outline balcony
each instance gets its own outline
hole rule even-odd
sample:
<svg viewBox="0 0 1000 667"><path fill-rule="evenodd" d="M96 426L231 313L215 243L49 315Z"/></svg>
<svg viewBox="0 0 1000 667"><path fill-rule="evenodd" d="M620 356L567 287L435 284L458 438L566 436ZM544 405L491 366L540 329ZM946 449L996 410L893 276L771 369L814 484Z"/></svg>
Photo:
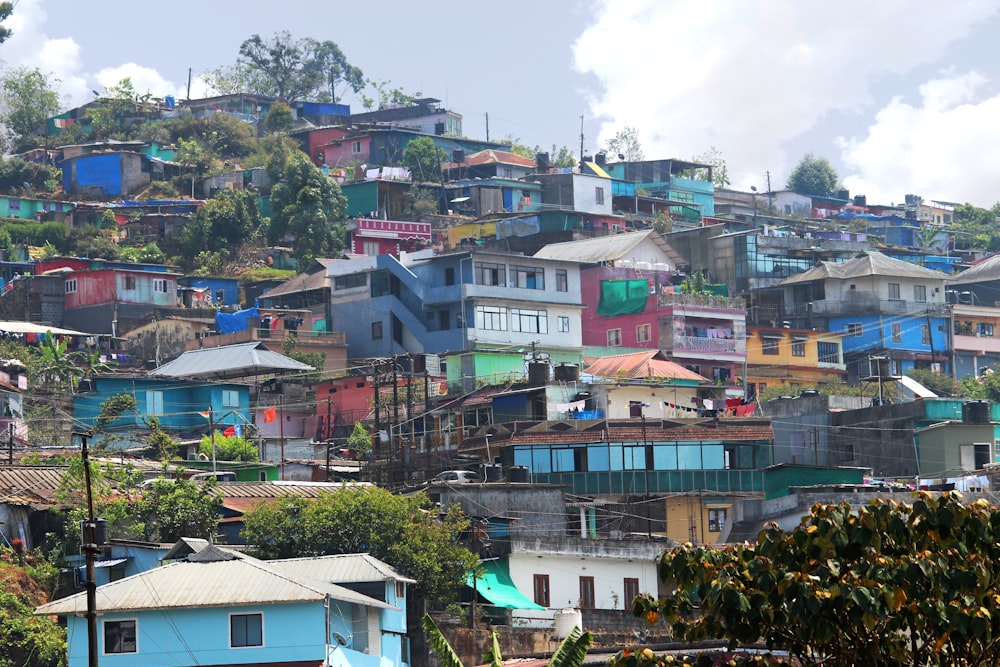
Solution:
<svg viewBox="0 0 1000 667"><path fill-rule="evenodd" d="M662 294L658 296L658 306L686 306L722 310L733 310L746 311L746 304L743 298L735 297L728 297L699 294L675 293L671 294Z"/></svg>
<svg viewBox="0 0 1000 667"><path fill-rule="evenodd" d="M694 336L680 335L673 335L673 350L689 350L703 352L728 352L732 353L737 352L737 341L734 339L714 338Z"/></svg>
<svg viewBox="0 0 1000 667"><path fill-rule="evenodd" d="M785 304L783 309L784 317L831 316L862 314L898 314L921 315L926 313L946 315L946 304L919 301L882 299L860 294L858 298L840 301L830 300L818 300L810 302L798 302L791 304Z"/></svg>

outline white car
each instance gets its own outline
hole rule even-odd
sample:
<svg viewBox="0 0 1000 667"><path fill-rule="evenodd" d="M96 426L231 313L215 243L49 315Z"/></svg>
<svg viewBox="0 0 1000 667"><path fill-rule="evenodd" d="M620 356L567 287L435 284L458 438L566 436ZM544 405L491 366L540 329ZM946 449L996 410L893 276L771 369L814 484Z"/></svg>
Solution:
<svg viewBox="0 0 1000 667"><path fill-rule="evenodd" d="M436 476L433 481L438 482L442 482L452 484L477 483L481 481L480 476L474 472L466 470L449 470L441 473Z"/></svg>

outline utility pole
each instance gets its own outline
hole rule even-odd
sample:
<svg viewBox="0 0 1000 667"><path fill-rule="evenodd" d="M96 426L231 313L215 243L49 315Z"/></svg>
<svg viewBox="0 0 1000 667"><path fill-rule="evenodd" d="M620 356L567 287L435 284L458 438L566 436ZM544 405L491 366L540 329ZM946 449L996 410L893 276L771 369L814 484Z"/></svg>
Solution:
<svg viewBox="0 0 1000 667"><path fill-rule="evenodd" d="M580 162L582 167L584 151L584 130L583 132L584 124L584 117L582 114L580 117L581 122L580 139Z"/></svg>
<svg viewBox="0 0 1000 667"><path fill-rule="evenodd" d="M486 141L489 142L489 117L488 112L485 113L486 135Z"/></svg>
<svg viewBox="0 0 1000 667"><path fill-rule="evenodd" d="M280 456L281 460L280 461L279 478L284 481L285 477L285 448L284 425L283 400L283 394L278 395L279 428Z"/></svg>
<svg viewBox="0 0 1000 667"><path fill-rule="evenodd" d="M772 208L772 200L773 194L771 186L770 175L769 169L766 173L766 177L768 200L768 215L773 215Z"/></svg>
<svg viewBox="0 0 1000 667"><path fill-rule="evenodd" d="M397 359L396 354L392 358L393 403L393 422L396 432L396 440L400 439L399 399L398 390ZM395 471L394 458L396 441L394 442L392 434L392 426L390 430L389 446L390 450L389 455L389 482L390 488L395 482Z"/></svg>
<svg viewBox="0 0 1000 667"><path fill-rule="evenodd" d="M96 535L96 522L94 512L91 478L87 440L88 435L84 434L81 437L81 457L84 470L88 516L83 533L85 558L87 578L86 584L88 643L88 667L98 667L98 657L99 653L97 628L96 577L95 556L98 551Z"/></svg>
<svg viewBox="0 0 1000 667"><path fill-rule="evenodd" d="M212 406L208 406L210 433L212 456L212 467L213 473L217 472L216 447L214 421L214 411Z"/></svg>
<svg viewBox="0 0 1000 667"><path fill-rule="evenodd" d="M8 465L13 465L14 432L14 422L9 423L8 444Z"/></svg>

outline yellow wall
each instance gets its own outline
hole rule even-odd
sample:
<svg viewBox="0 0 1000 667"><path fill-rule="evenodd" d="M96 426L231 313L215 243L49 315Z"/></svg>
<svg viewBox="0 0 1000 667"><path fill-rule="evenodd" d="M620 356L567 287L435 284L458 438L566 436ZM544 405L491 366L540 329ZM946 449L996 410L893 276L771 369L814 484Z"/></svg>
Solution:
<svg viewBox="0 0 1000 667"><path fill-rule="evenodd" d="M712 510L725 510L728 521L732 516L732 503L721 501L717 498L709 499L697 496L674 496L665 499L665 514L668 538L682 543L687 542L710 545L718 543L723 525L718 526L719 530L712 530L711 522Z"/></svg>
<svg viewBox="0 0 1000 667"><path fill-rule="evenodd" d="M494 237L496 234L496 222L481 222L467 223L454 226L448 229L448 243L450 247L455 248L463 239L470 238L475 239L489 237Z"/></svg>
<svg viewBox="0 0 1000 667"><path fill-rule="evenodd" d="M845 376L843 364L820 363L818 355L818 341L840 343L839 337L831 337L829 333L806 330L748 326L747 337L747 381L753 384L765 383L767 387L780 386L814 387L820 384L843 383ZM764 354L765 339L777 341L777 354ZM794 356L794 342L801 342L804 349L804 356Z"/></svg>

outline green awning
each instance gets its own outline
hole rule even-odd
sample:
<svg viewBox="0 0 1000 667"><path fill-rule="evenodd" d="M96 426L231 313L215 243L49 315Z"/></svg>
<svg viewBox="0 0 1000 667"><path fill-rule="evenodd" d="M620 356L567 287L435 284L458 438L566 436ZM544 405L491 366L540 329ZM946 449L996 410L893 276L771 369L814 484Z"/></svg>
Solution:
<svg viewBox="0 0 1000 667"><path fill-rule="evenodd" d="M506 560L483 561L480 566L483 575L474 581L474 573L470 573L467 579L467 585L496 606L504 608L515 609L544 610L545 608L535 603L523 595L514 585L509 574Z"/></svg>

